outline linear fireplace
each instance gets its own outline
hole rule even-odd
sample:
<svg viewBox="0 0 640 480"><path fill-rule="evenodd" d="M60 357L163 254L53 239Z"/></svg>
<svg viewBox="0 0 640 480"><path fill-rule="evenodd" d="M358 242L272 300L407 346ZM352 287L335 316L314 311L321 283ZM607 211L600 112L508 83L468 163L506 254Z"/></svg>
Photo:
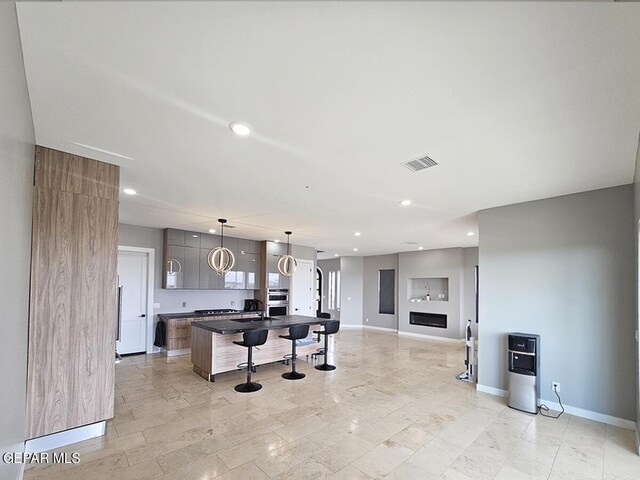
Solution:
<svg viewBox="0 0 640 480"><path fill-rule="evenodd" d="M417 325L433 327L440 328L447 328L447 314L440 314L417 312L410 312L409 323L413 325Z"/></svg>

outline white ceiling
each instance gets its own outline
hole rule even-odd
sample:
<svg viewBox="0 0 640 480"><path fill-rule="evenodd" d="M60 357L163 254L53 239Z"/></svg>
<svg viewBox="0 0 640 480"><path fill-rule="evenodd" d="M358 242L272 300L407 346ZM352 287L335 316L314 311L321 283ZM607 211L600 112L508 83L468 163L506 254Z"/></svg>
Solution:
<svg viewBox="0 0 640 480"><path fill-rule="evenodd" d="M477 230L477 211L485 208L629 183L633 178L640 120L640 4L558 3L243 2L17 3L29 90L38 144L121 165L121 186L135 188L140 195L121 198L120 222L151 227L172 227L207 231L223 216L237 227L233 235L258 239L284 238L283 230L293 230L292 242L343 255L368 255L416 249L477 245L478 237L465 234ZM427 154L441 164L416 174L402 167L400 163ZM233 119L250 123L256 133L246 138L237 137L226 127ZM72 141L131 157L127 159L84 148ZM410 207L398 206L405 197L414 200Z"/></svg>

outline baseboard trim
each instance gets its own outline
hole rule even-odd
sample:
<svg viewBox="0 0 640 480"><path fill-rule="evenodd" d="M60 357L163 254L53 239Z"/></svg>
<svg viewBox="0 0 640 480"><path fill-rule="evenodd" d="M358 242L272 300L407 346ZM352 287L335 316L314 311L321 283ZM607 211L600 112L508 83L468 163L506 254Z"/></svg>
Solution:
<svg viewBox="0 0 640 480"><path fill-rule="evenodd" d="M32 439L25 441L25 453L33 453L42 452L65 446L93 438L101 436L105 434L106 422L102 421L96 423Z"/></svg>
<svg viewBox="0 0 640 480"><path fill-rule="evenodd" d="M397 331L398 335L403 336L428 340L438 341L450 343L463 343L466 341L463 339L457 339L445 337L435 336L424 334L413 333L411 332Z"/></svg>
<svg viewBox="0 0 640 480"><path fill-rule="evenodd" d="M185 355L191 353L191 348L178 349L174 350L167 350L163 348L162 347L161 353L164 353L168 357L183 355Z"/></svg>
<svg viewBox="0 0 640 480"><path fill-rule="evenodd" d="M566 413L583 418L600 422L630 430L635 430L636 426L635 422L617 417L588 410L568 405L563 405ZM508 391L484 385L477 384L477 391L486 393L502 397L508 397ZM540 403L544 404L553 410L560 411L561 409L559 403L544 399L540 399Z"/></svg>
<svg viewBox="0 0 640 480"><path fill-rule="evenodd" d="M363 329L381 331L395 333L397 333L397 329L382 327L363 325L362 327Z"/></svg>
<svg viewBox="0 0 640 480"><path fill-rule="evenodd" d="M345 324L341 323L340 326L341 329L362 329L363 327L362 325L352 324Z"/></svg>
<svg viewBox="0 0 640 480"><path fill-rule="evenodd" d="M506 398L508 396L508 392L509 391L483 385L478 383L476 387L477 391L486 393L497 396L504 397Z"/></svg>

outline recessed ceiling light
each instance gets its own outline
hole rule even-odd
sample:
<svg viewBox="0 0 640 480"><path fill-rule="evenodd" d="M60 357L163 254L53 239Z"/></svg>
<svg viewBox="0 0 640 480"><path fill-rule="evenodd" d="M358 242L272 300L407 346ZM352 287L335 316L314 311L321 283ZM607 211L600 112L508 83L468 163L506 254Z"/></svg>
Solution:
<svg viewBox="0 0 640 480"><path fill-rule="evenodd" d="M136 190L135 190L131 188L124 188L123 191L125 194L130 195L135 195L137 193Z"/></svg>
<svg viewBox="0 0 640 480"><path fill-rule="evenodd" d="M354 236L361 236L361 232L356 232L355 231Z"/></svg>
<svg viewBox="0 0 640 480"><path fill-rule="evenodd" d="M277 239L274 240L275 243L279 243L281 241Z"/></svg>
<svg viewBox="0 0 640 480"><path fill-rule="evenodd" d="M353 248L353 251L358 251L358 248Z"/></svg>
<svg viewBox="0 0 640 480"><path fill-rule="evenodd" d="M475 234L476 233L472 231L468 231L470 232L467 232L467 236L474 236Z"/></svg>
<svg viewBox="0 0 640 480"><path fill-rule="evenodd" d="M412 202L411 200L407 199L406 199L399 202L401 206L407 206L411 204Z"/></svg>
<svg viewBox="0 0 640 480"><path fill-rule="evenodd" d="M194 238L198 238L198 235L197 234L193 234L192 237Z"/></svg>
<svg viewBox="0 0 640 480"><path fill-rule="evenodd" d="M334 257L338 257L340 255L336 253L335 255L334 253Z"/></svg>
<svg viewBox="0 0 640 480"><path fill-rule="evenodd" d="M249 125L245 123L236 121L234 121L229 124L229 128L237 135L242 136L246 136L250 134L251 133L251 129Z"/></svg>
<svg viewBox="0 0 640 480"><path fill-rule="evenodd" d="M418 250L423 250L424 248L425 247L422 246L418 247Z"/></svg>
<svg viewBox="0 0 640 480"><path fill-rule="evenodd" d="M209 232L210 233L212 234L215 233L216 230L214 229L210 229L208 230Z"/></svg>

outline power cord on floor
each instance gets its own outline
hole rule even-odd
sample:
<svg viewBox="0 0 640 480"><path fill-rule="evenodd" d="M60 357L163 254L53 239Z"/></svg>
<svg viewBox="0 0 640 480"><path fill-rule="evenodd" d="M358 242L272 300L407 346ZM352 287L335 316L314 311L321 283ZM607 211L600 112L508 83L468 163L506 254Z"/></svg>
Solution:
<svg viewBox="0 0 640 480"><path fill-rule="evenodd" d="M550 411L549 407L542 403L539 407L540 414L543 416L555 419L558 419L565 411L565 410L562 404L561 399L557 391L557 388L554 386L553 390L558 399L559 404L561 408L561 412L556 416L552 415L553 414L548 413Z"/></svg>

